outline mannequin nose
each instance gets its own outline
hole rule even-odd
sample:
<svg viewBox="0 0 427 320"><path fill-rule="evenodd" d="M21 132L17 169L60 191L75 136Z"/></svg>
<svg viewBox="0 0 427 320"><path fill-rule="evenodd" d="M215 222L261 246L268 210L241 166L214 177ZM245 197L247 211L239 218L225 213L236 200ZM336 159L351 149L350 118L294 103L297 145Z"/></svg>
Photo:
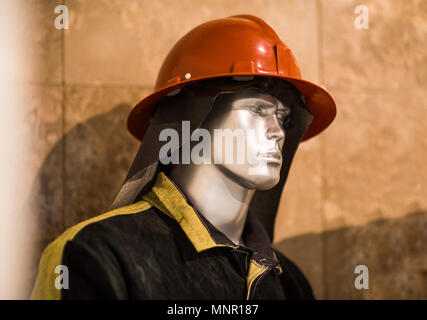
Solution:
<svg viewBox="0 0 427 320"><path fill-rule="evenodd" d="M268 118L270 118L268 122L268 128L266 134L266 135L269 140L273 140L271 139L277 140L277 142L279 142L285 138L285 134L283 129L282 128L275 115L272 115Z"/></svg>

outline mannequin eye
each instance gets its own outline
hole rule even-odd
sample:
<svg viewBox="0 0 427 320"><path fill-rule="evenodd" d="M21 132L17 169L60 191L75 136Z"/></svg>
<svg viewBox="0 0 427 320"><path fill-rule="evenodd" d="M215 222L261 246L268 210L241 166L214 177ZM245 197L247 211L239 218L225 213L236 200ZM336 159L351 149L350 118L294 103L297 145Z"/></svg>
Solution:
<svg viewBox="0 0 427 320"><path fill-rule="evenodd" d="M265 113L263 109L264 108L262 108L259 106L252 106L248 108L250 109L249 110L257 114L261 115L265 115Z"/></svg>

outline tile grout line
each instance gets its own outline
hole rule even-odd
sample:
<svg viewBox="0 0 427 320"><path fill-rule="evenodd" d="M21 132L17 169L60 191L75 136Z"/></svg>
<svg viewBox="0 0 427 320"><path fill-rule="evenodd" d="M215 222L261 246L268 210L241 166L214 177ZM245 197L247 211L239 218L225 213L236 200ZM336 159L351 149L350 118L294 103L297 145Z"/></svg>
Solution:
<svg viewBox="0 0 427 320"><path fill-rule="evenodd" d="M381 87L374 88L362 87L348 87L328 86L327 89L329 91L338 91L342 94L349 95L363 94L368 95L393 94L397 95L401 95L403 91L419 91L424 89L420 86L410 87L397 87L393 88ZM80 88L84 88L105 89L109 88L128 89L133 89L152 90L154 93L154 88L152 85L132 84L133 83L125 84L121 84L103 83L99 84L81 83L68 83L67 87ZM47 86L53 87L62 85L62 81L56 82L40 82L36 81L32 82L28 82L16 83L19 85ZM319 71L321 68L319 62ZM319 80L320 78L320 71L319 73ZM321 83L321 80L318 81Z"/></svg>
<svg viewBox="0 0 427 320"><path fill-rule="evenodd" d="M322 198L321 207L321 216L322 234L321 238L322 244L322 272L323 294L323 299L328 299L329 294L328 285L328 274L327 270L328 266L327 247L327 226L325 214L325 209L324 202L326 198L326 179L324 171L325 167L324 140L321 136L319 140L320 144L320 155L321 177L321 200ZM319 78L320 82L324 87L324 72L323 59L324 61L323 52L323 26L322 5L321 0L316 1L317 20L317 24L318 50L318 58Z"/></svg>
<svg viewBox="0 0 427 320"><path fill-rule="evenodd" d="M325 85L324 80L324 75L323 54L323 24L322 7L321 0L317 0L316 2L317 22L318 51L318 68L319 68L318 72L320 84L324 86Z"/></svg>
<svg viewBox="0 0 427 320"><path fill-rule="evenodd" d="M62 220L64 224L66 211L65 208L66 204L65 197L65 187L66 183L65 178L66 178L65 165L66 153L65 124L66 124L65 117L65 58L65 53L64 46L65 48L64 41L65 43L64 34L65 33L64 29L61 29L61 107L62 115L61 119L62 133L61 132L62 140L62 159L61 163L62 163L61 173L62 177L61 176L62 182ZM62 225L63 229L64 229L65 225Z"/></svg>

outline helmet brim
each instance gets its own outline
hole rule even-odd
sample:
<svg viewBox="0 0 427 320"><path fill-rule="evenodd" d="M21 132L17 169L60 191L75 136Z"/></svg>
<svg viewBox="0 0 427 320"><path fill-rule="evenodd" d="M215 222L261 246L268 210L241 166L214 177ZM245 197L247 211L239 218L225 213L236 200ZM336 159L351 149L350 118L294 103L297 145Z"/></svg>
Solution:
<svg viewBox="0 0 427 320"><path fill-rule="evenodd" d="M174 91L190 84L209 79L221 77L241 76L272 77L284 80L294 85L305 98L306 102L306 107L313 116L313 120L301 141L305 141L317 135L327 128L332 122L336 116L336 105L333 98L325 89L318 85L306 80L284 76L279 74L268 74L262 75L250 73L229 73L225 74L217 74L213 76L207 76L185 80L165 86L142 99L131 111L128 117L127 126L130 133L141 142L148 127L156 105L163 97Z"/></svg>

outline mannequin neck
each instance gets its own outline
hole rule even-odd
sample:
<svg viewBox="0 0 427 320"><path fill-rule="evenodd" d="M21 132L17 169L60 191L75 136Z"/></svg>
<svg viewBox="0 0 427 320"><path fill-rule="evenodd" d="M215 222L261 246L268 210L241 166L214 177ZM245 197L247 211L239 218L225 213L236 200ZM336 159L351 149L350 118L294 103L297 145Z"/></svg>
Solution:
<svg viewBox="0 0 427 320"><path fill-rule="evenodd" d="M246 189L227 176L216 166L212 164L197 164L184 165L180 164L178 165L173 165L170 171L170 176L173 180L189 199L197 210L216 228L227 236L232 242L243 244L242 236L246 220L249 204L255 190Z"/></svg>

